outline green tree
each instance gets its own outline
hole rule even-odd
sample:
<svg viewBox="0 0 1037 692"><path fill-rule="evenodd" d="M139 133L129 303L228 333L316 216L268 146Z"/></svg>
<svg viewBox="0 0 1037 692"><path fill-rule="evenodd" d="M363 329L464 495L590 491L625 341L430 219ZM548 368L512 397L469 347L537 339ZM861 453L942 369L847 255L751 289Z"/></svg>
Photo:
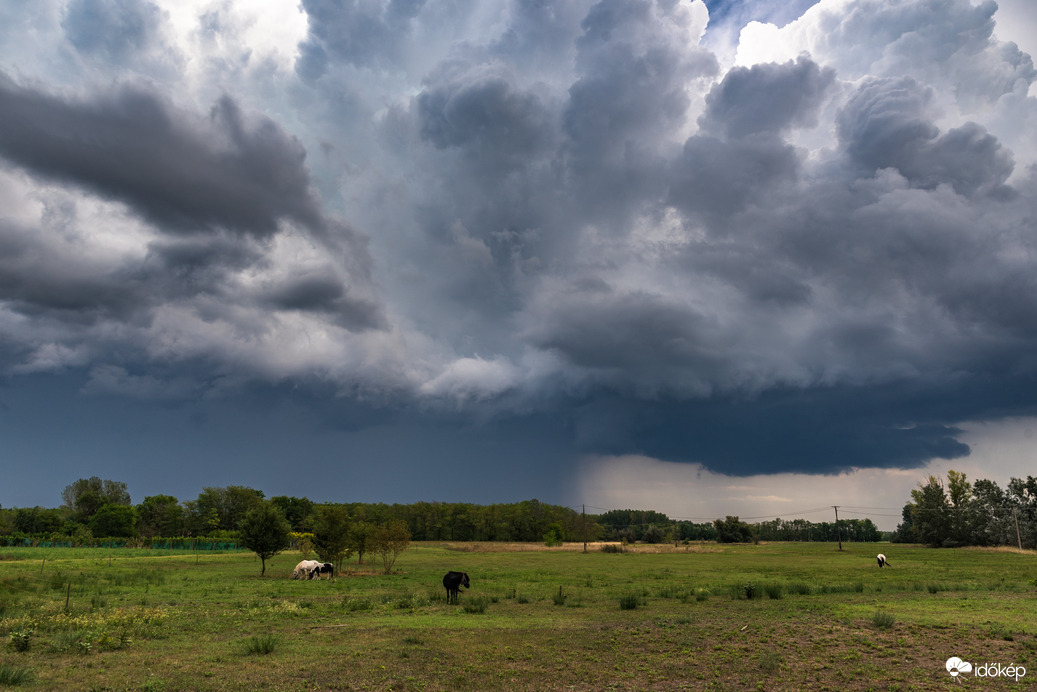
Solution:
<svg viewBox="0 0 1037 692"><path fill-rule="evenodd" d="M88 523L91 533L97 537L133 537L136 533L136 512L133 507L116 504L105 504L93 514Z"/></svg>
<svg viewBox="0 0 1037 692"><path fill-rule="evenodd" d="M399 555L409 547L411 535L406 523L398 519L393 519L386 524L377 526L372 532L370 542L372 552L381 558L385 574L391 574L395 563Z"/></svg>
<svg viewBox="0 0 1037 692"><path fill-rule="evenodd" d="M243 486L228 486L226 487L205 487L191 506L192 511L197 517L193 528L197 531L209 532L221 529L232 529L239 524L247 512L261 505L264 501L264 492Z"/></svg>
<svg viewBox="0 0 1037 692"><path fill-rule="evenodd" d="M938 476L930 475L925 483L919 483L919 487L911 491L912 503L911 511L914 531L919 540L931 547L940 547L951 538L951 527L950 506L942 480Z"/></svg>
<svg viewBox="0 0 1037 692"><path fill-rule="evenodd" d="M131 506L131 499L125 483L111 480L103 480L96 476L86 479L79 479L65 488L62 493L63 505L72 515L75 520L86 524L94 514L103 506L109 504Z"/></svg>
<svg viewBox="0 0 1037 692"><path fill-rule="evenodd" d="M57 531L62 527L63 521L60 510L43 508L38 506L31 508L18 508L14 510L13 524L16 531L28 534L48 533Z"/></svg>
<svg viewBox="0 0 1037 692"><path fill-rule="evenodd" d="M351 526L349 530L347 544L351 550L358 555L358 564L363 564L363 557L370 547L370 541L374 528L372 524L366 521L356 521Z"/></svg>
<svg viewBox="0 0 1037 692"><path fill-rule="evenodd" d="M974 544L983 545L1016 545L1016 538L1014 526L1014 518L1009 508L1010 503L1004 490L991 480L979 479L973 485L972 519Z"/></svg>
<svg viewBox="0 0 1037 692"><path fill-rule="evenodd" d="M717 532L717 541L723 543L753 542L753 531L751 526L747 523L742 521L736 516L728 515L724 520L718 519L714 520L714 525Z"/></svg>
<svg viewBox="0 0 1037 692"><path fill-rule="evenodd" d="M294 531L303 532L308 528L315 510L315 503L307 498L300 498L289 496L275 496L270 499L282 512Z"/></svg>
<svg viewBox="0 0 1037 692"><path fill-rule="evenodd" d="M283 551L288 545L290 528L287 521L275 506L267 502L262 502L246 512L239 525L240 540L242 544L257 555L262 561L261 576L265 575L265 561Z"/></svg>
<svg viewBox="0 0 1037 692"><path fill-rule="evenodd" d="M560 523L553 523L548 526L543 538L545 545L549 547L559 546L563 544L563 531Z"/></svg>
<svg viewBox="0 0 1037 692"><path fill-rule="evenodd" d="M177 498L169 495L146 496L141 503L136 506L138 519L138 529L141 535L148 537L157 536L169 537L182 535L185 529L184 520L184 510Z"/></svg>
<svg viewBox="0 0 1037 692"><path fill-rule="evenodd" d="M313 548L318 556L322 561L335 563L336 571L341 567L341 563L349 557L351 552L350 543L350 519L348 510L345 506L338 504L328 504L321 506L318 510L314 530Z"/></svg>

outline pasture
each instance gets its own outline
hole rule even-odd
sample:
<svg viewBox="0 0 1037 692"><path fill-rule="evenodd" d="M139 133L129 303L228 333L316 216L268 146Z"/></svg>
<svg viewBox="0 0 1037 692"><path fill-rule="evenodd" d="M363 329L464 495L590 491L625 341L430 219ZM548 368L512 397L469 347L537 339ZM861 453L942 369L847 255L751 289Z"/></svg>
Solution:
<svg viewBox="0 0 1037 692"><path fill-rule="evenodd" d="M373 690L849 690L946 690L956 684L945 668L947 658L1026 667L1023 680L961 676L974 689L1027 689L1037 680L1037 554L1007 550L945 549L883 544L796 544L655 546L617 554L570 544L559 548L525 545L416 543L400 556L394 575L383 575L374 560L361 566L353 558L334 580L292 580L299 553L284 553L269 561L265 577L251 553L194 553L124 549L0 548L0 683L21 689L114 690L332 689ZM447 570L465 570L472 580L457 606L448 604L441 580ZM878 569L874 556L885 552L892 567Z"/></svg>

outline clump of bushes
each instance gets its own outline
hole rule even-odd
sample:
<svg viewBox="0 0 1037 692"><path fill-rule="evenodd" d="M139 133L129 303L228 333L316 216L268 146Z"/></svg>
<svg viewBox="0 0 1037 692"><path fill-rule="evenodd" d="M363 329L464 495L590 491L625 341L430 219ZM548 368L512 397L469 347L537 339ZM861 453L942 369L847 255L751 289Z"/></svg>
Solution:
<svg viewBox="0 0 1037 692"><path fill-rule="evenodd" d="M873 626L879 629L889 629L895 624L896 620L895 616L889 613L881 611L876 611L872 617L872 622Z"/></svg>
<svg viewBox="0 0 1037 692"><path fill-rule="evenodd" d="M620 609L625 610L632 610L643 604L642 599L638 594L630 593L620 597L619 602Z"/></svg>
<svg viewBox="0 0 1037 692"><path fill-rule="evenodd" d="M600 551L606 553L624 553L625 550L621 544L608 544L601 546Z"/></svg>
<svg viewBox="0 0 1037 692"><path fill-rule="evenodd" d="M33 680L33 673L27 668L22 668L9 665L5 663L0 663L0 685L7 686L16 686L24 684L30 684Z"/></svg>
<svg viewBox="0 0 1037 692"><path fill-rule="evenodd" d="M465 613L474 614L481 614L485 613L488 606L488 600L485 598L479 597L481 598L470 599L463 604L462 608Z"/></svg>
<svg viewBox="0 0 1037 692"><path fill-rule="evenodd" d="M26 629L11 632L9 636L9 645L12 650L20 652L28 651L31 644L31 639L34 634L33 630Z"/></svg>
<svg viewBox="0 0 1037 692"><path fill-rule="evenodd" d="M267 655L273 652L279 644L279 638L272 634L260 635L251 637L244 641L243 646L243 650L246 655Z"/></svg>

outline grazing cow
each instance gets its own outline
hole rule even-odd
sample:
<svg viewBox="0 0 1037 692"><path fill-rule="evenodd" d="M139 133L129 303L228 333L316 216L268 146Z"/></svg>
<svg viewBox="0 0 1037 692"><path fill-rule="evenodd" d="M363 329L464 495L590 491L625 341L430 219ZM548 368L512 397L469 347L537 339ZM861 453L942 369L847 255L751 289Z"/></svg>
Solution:
<svg viewBox="0 0 1037 692"><path fill-rule="evenodd" d="M878 554L877 558L878 566L881 568L889 565L889 564L884 554Z"/></svg>
<svg viewBox="0 0 1037 692"><path fill-rule="evenodd" d="M304 560L298 563L293 572L293 579L299 579L301 578L312 579L314 575L314 571L320 569L321 563L314 560Z"/></svg>
<svg viewBox="0 0 1037 692"><path fill-rule="evenodd" d="M314 576L320 577L322 575L327 574L330 578L334 578L334 567L333 563L326 562L321 564L318 568L314 570Z"/></svg>
<svg viewBox="0 0 1037 692"><path fill-rule="evenodd" d="M463 572L450 571L443 577L443 584L447 592L448 603L455 604L459 602L460 587L470 588L470 582L468 574Z"/></svg>

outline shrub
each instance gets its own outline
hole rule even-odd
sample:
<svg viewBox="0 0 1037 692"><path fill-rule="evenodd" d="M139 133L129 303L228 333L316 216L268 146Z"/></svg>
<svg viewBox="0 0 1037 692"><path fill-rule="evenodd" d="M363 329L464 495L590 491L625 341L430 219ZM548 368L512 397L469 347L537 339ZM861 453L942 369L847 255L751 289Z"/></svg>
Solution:
<svg viewBox="0 0 1037 692"><path fill-rule="evenodd" d="M619 602L620 609L625 610L632 610L637 608L640 604L640 598L635 594L627 594L620 597Z"/></svg>
<svg viewBox="0 0 1037 692"><path fill-rule="evenodd" d="M5 663L0 663L0 685L7 686L15 686L32 682L33 678L31 671L27 668L22 668L11 666Z"/></svg>
<svg viewBox="0 0 1037 692"><path fill-rule="evenodd" d="M606 544L601 547L599 551L606 553L624 553L625 551L621 544Z"/></svg>
<svg viewBox="0 0 1037 692"><path fill-rule="evenodd" d="M488 606L488 602L487 599L481 597L469 600L461 607L465 613L476 614L481 614L485 613Z"/></svg>
<svg viewBox="0 0 1037 692"><path fill-rule="evenodd" d="M707 589L695 589L695 595L696 601L702 602L708 600L710 593Z"/></svg>
<svg viewBox="0 0 1037 692"><path fill-rule="evenodd" d="M372 606L371 602L368 598L360 597L348 598L343 599L343 605L345 609L353 612L370 610Z"/></svg>
<svg viewBox="0 0 1037 692"><path fill-rule="evenodd" d="M562 587L560 585L558 591L553 597L554 603L557 607L565 604L567 597L567 595L563 593Z"/></svg>
<svg viewBox="0 0 1037 692"><path fill-rule="evenodd" d="M775 584L768 584L764 586L764 591L770 599L780 599L783 597L784 593L781 585Z"/></svg>
<svg viewBox="0 0 1037 692"><path fill-rule="evenodd" d="M9 646L15 651L23 652L29 650L31 642L31 638L34 633L32 630L19 630L10 633Z"/></svg>
<svg viewBox="0 0 1037 692"><path fill-rule="evenodd" d="M266 655L272 653L279 643L279 639L275 635L269 634L264 635L259 635L251 637L243 642L243 650L246 655L256 655L254 654Z"/></svg>
<svg viewBox="0 0 1037 692"><path fill-rule="evenodd" d="M788 585L787 590L790 594L803 595L810 595L812 591L810 585L804 582L794 582Z"/></svg>
<svg viewBox="0 0 1037 692"><path fill-rule="evenodd" d="M876 611L872 617L872 625L879 629L889 629L895 624L896 618L892 614L881 611Z"/></svg>
<svg viewBox="0 0 1037 692"><path fill-rule="evenodd" d="M546 547L555 547L563 545L563 530L560 524L556 523L552 523L548 528L543 538Z"/></svg>
<svg viewBox="0 0 1037 692"><path fill-rule="evenodd" d="M757 593L755 585L750 581L742 585L742 594L745 598L750 600L756 597Z"/></svg>

